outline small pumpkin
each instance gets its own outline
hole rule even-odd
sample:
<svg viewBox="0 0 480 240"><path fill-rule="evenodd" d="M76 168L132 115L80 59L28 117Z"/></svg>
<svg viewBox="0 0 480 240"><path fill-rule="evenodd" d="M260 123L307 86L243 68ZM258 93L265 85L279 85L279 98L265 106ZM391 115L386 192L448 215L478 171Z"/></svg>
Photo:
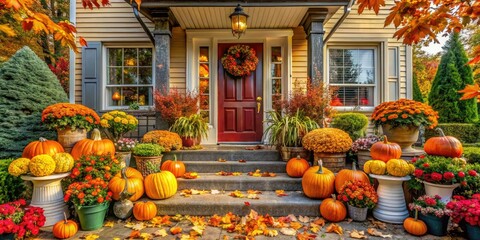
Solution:
<svg viewBox="0 0 480 240"><path fill-rule="evenodd" d="M131 201L135 201L142 197L144 193L144 179L141 173L137 170L131 167L127 167L125 173L125 179L122 175L122 173L117 173L110 181L108 185L109 189L113 193L112 198L115 200L120 200L120 195L125 188L125 183L126 181L128 186L127 191L133 195L128 199Z"/></svg>
<svg viewBox="0 0 480 240"><path fill-rule="evenodd" d="M63 173L71 171L74 165L74 160L72 156L68 153L57 153L52 157L55 162L56 165L54 173Z"/></svg>
<svg viewBox="0 0 480 240"><path fill-rule="evenodd" d="M154 199L165 199L170 197L174 195L177 191L178 186L176 178L171 172L167 171L160 171L160 172L149 174L145 179L144 184L146 193L149 198Z"/></svg>
<svg viewBox="0 0 480 240"><path fill-rule="evenodd" d="M78 231L78 226L76 222L72 220L68 220L64 212L64 220L62 220L54 224L52 231L53 235L57 238L62 239L66 239L74 236Z"/></svg>
<svg viewBox="0 0 480 240"><path fill-rule="evenodd" d="M109 153L113 158L115 154L115 148L114 144L111 140L107 139L102 139L99 129L94 129L91 135L91 139L84 139L77 142L73 147L71 151L71 154L76 161L83 155L103 155Z"/></svg>
<svg viewBox="0 0 480 240"><path fill-rule="evenodd" d="M384 141L381 141L374 143L370 149L370 153L372 158L377 160L381 160L385 162L387 162L391 159L396 159L400 158L402 153L401 148L397 143L389 142L386 136L384 136Z"/></svg>
<svg viewBox="0 0 480 240"><path fill-rule="evenodd" d="M384 175L386 171L386 163L380 160L370 160L365 163L364 168L365 173L369 174Z"/></svg>
<svg viewBox="0 0 480 240"><path fill-rule="evenodd" d="M370 183L370 180L368 176L362 171L356 169L356 165L354 162L352 165L352 170L348 169L343 169L336 174L335 179L335 191L340 192L341 187L346 183L344 182L353 181L361 181L366 183Z"/></svg>
<svg viewBox="0 0 480 240"><path fill-rule="evenodd" d="M42 154L34 157L30 160L29 168L32 175L36 176L38 177L51 175L55 170L56 166L55 162L51 156L46 154Z"/></svg>
<svg viewBox="0 0 480 240"><path fill-rule="evenodd" d="M401 159L390 159L386 164L386 170L389 175L399 177L403 177L408 175L411 173L411 169L407 162L405 160Z"/></svg>
<svg viewBox="0 0 480 240"><path fill-rule="evenodd" d="M332 195L332 197L323 200L320 206L320 210L321 216L329 221L334 222L339 222L345 219L347 214L347 211L345 206L342 202L337 200L335 195Z"/></svg>
<svg viewBox="0 0 480 240"><path fill-rule="evenodd" d="M415 210L415 216L414 218L410 217L405 219L403 223L403 226L406 231L411 234L417 236L421 236L426 234L428 229L427 230L427 225L422 220L418 220L418 210Z"/></svg>
<svg viewBox="0 0 480 240"><path fill-rule="evenodd" d="M164 171L169 171L173 173L176 178L181 177L185 174L186 170L185 164L181 161L178 161L176 156L174 153L174 160L166 160L161 166L161 170Z"/></svg>
<svg viewBox="0 0 480 240"><path fill-rule="evenodd" d="M19 176L23 174L27 174L29 171L29 169L30 159L26 158L18 158L10 163L8 169L8 173L13 176Z"/></svg>
<svg viewBox="0 0 480 240"><path fill-rule="evenodd" d="M157 214L157 209L156 205L152 202L148 201L144 202L136 202L133 208L133 214L135 218L136 219L140 221L147 221L153 219Z"/></svg>
<svg viewBox="0 0 480 240"><path fill-rule="evenodd" d="M442 129L436 127L435 131L439 132L440 137L433 137L427 140L424 145L424 150L427 154L431 155L435 155L448 157L455 158L460 157L463 153L463 147L460 141L456 138L452 136L445 136L445 135Z"/></svg>
<svg viewBox="0 0 480 240"><path fill-rule="evenodd" d="M335 175L328 169L323 167L323 163L322 160L319 160L318 163L320 165L311 167L305 172L302 178L302 188L305 195L310 198L321 199L326 198L330 196L334 193L334 189Z"/></svg>
<svg viewBox="0 0 480 240"><path fill-rule="evenodd" d="M52 140L48 140L42 137L37 141L34 141L29 143L24 149L22 155L23 158L28 158L30 159L37 155L43 154L47 154L51 156L55 155L53 154L64 152L64 148L63 147L59 142Z"/></svg>
<svg viewBox="0 0 480 240"><path fill-rule="evenodd" d="M295 178L299 178L303 176L305 172L306 171L307 171L310 166L308 162L304 159L299 156L301 155L298 155L298 156L289 160L286 165L286 171L288 176Z"/></svg>

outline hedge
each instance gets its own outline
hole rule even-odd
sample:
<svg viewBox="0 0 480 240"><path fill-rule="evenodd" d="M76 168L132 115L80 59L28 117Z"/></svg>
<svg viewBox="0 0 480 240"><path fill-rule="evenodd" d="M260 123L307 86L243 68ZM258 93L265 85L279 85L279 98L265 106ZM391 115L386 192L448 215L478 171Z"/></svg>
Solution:
<svg viewBox="0 0 480 240"><path fill-rule="evenodd" d="M26 185L25 185L23 180L19 177L14 177L8 173L8 168L9 164L14 160L12 159L4 159L0 161L0 186L2 186L0 189L0 204L12 201L25 196Z"/></svg>
<svg viewBox="0 0 480 240"><path fill-rule="evenodd" d="M480 147L464 147L463 157L467 159L468 163L480 163Z"/></svg>
<svg viewBox="0 0 480 240"><path fill-rule="evenodd" d="M437 127L441 128L447 136L452 136L458 139L463 143L476 143L480 141L480 126L475 124L463 123L440 123ZM440 136L436 131L428 128L425 132L425 140L435 136Z"/></svg>

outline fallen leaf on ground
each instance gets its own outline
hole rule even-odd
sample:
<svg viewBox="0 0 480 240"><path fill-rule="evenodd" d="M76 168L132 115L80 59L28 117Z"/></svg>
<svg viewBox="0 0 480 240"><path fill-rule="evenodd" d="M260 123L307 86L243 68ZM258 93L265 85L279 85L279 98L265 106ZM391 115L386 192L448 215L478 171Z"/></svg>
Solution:
<svg viewBox="0 0 480 240"><path fill-rule="evenodd" d="M250 146L244 148L247 150L257 150L265 148L264 147L260 145L255 145L257 146Z"/></svg>
<svg viewBox="0 0 480 240"><path fill-rule="evenodd" d="M151 234L147 233L141 233L139 237L143 239L144 240L148 240L153 239L153 236Z"/></svg>
<svg viewBox="0 0 480 240"><path fill-rule="evenodd" d="M152 233L154 237L155 236L164 237L168 235L168 234L165 229L160 229Z"/></svg>
<svg viewBox="0 0 480 240"><path fill-rule="evenodd" d="M294 228L293 229L297 230L303 227L303 225L299 222L291 222L290 224L290 228Z"/></svg>
<svg viewBox="0 0 480 240"><path fill-rule="evenodd" d="M295 222L298 221L298 220L295 215L291 214L290 213L287 217L289 218L291 222Z"/></svg>
<svg viewBox="0 0 480 240"><path fill-rule="evenodd" d="M190 230L195 232L195 234L190 233L190 235L203 235L203 231L205 230L205 226L198 225L194 225L196 226L192 227L192 230Z"/></svg>
<svg viewBox="0 0 480 240"><path fill-rule="evenodd" d="M178 234L182 232L182 228L181 228L177 226L175 227L170 228L170 232L174 235Z"/></svg>
<svg viewBox="0 0 480 240"><path fill-rule="evenodd" d="M129 235L129 238L132 239L140 237L140 231L134 230L132 230Z"/></svg>
<svg viewBox="0 0 480 240"><path fill-rule="evenodd" d="M185 218L181 215L179 214L175 214L177 215L171 217L172 220L178 222L183 220Z"/></svg>
<svg viewBox="0 0 480 240"><path fill-rule="evenodd" d="M365 235L364 231L358 231L355 229L350 233L350 237L357 239L366 239L369 237L365 236Z"/></svg>
<svg viewBox="0 0 480 240"><path fill-rule="evenodd" d="M367 230L368 234L371 234L369 235L385 238L392 238L392 235L385 235L381 232L373 228L368 228Z"/></svg>
<svg viewBox="0 0 480 240"><path fill-rule="evenodd" d="M276 195L279 197L288 196L288 194L286 194L284 190L275 190Z"/></svg>
<svg viewBox="0 0 480 240"><path fill-rule="evenodd" d="M274 237L278 236L278 231L276 230L267 229L266 231L265 229L263 234L266 236L270 237Z"/></svg>
<svg viewBox="0 0 480 240"><path fill-rule="evenodd" d="M170 218L170 216L166 215L162 217L161 216L157 216L155 217L151 220L150 221L153 225L153 227L156 227L164 225L171 225Z"/></svg>
<svg viewBox="0 0 480 240"><path fill-rule="evenodd" d="M218 160L216 161L221 162L226 162L227 160L226 159L218 158Z"/></svg>
<svg viewBox="0 0 480 240"><path fill-rule="evenodd" d="M342 227L334 223L332 223L326 228L326 232L329 233L336 233L340 235L343 235L343 231Z"/></svg>
<svg viewBox="0 0 480 240"><path fill-rule="evenodd" d="M323 218L318 218L314 220L313 223L319 225L321 227L325 226L325 219Z"/></svg>
<svg viewBox="0 0 480 240"><path fill-rule="evenodd" d="M104 223L104 227L113 227L114 225L114 221L107 221Z"/></svg>
<svg viewBox="0 0 480 240"><path fill-rule="evenodd" d="M89 235L85 235L81 238L84 238L86 240L94 240L99 238L100 236L96 234L87 234Z"/></svg>
<svg viewBox="0 0 480 240"><path fill-rule="evenodd" d="M246 202L248 201L244 202L244 205L248 207L251 205L250 202Z"/></svg>
<svg viewBox="0 0 480 240"><path fill-rule="evenodd" d="M241 191L237 190L236 190L232 192L228 195L236 198L243 198L244 196L244 195Z"/></svg>
<svg viewBox="0 0 480 240"><path fill-rule="evenodd" d="M122 239L118 237L114 237L113 240L120 240Z"/></svg>
<svg viewBox="0 0 480 240"><path fill-rule="evenodd" d="M262 194L262 192L258 190L254 190L250 189L248 191L247 189L247 194Z"/></svg>
<svg viewBox="0 0 480 240"><path fill-rule="evenodd" d="M368 227L373 227L378 228L384 230L387 228L386 224L384 222L378 221L372 218L367 219L370 221L371 225Z"/></svg>
<svg viewBox="0 0 480 240"><path fill-rule="evenodd" d="M304 232L302 233L298 233L296 236L297 240L315 240L316 236L315 234L309 234L308 232Z"/></svg>
<svg viewBox="0 0 480 240"><path fill-rule="evenodd" d="M295 229L291 228L281 228L280 231L282 234L290 236L294 236L295 235L297 231Z"/></svg>
<svg viewBox="0 0 480 240"><path fill-rule="evenodd" d="M247 197L249 199L260 199L257 194L248 194Z"/></svg>
<svg viewBox="0 0 480 240"><path fill-rule="evenodd" d="M223 176L240 176L243 174L240 172L235 172L219 171L221 172L217 172L216 175Z"/></svg>
<svg viewBox="0 0 480 240"><path fill-rule="evenodd" d="M180 240L194 240L199 239L195 236L187 235L188 234L183 234L182 236L181 234Z"/></svg>
<svg viewBox="0 0 480 240"><path fill-rule="evenodd" d="M222 217L215 214L216 215L211 216L208 222L208 225L215 227L218 227L220 224L222 220Z"/></svg>
<svg viewBox="0 0 480 240"><path fill-rule="evenodd" d="M220 191L218 190L212 189L211 192L212 195L215 195L220 194Z"/></svg>
<svg viewBox="0 0 480 240"><path fill-rule="evenodd" d="M132 230L136 230L139 231L147 227L145 225L143 222L142 222L135 224L132 228Z"/></svg>
<svg viewBox="0 0 480 240"><path fill-rule="evenodd" d="M307 223L310 222L310 218L307 216L302 216L300 215L298 219L299 221L303 223Z"/></svg>
<svg viewBox="0 0 480 240"><path fill-rule="evenodd" d="M318 225L314 223L310 223L309 227L311 228L309 230L314 233L316 233L320 231L321 230L321 226Z"/></svg>
<svg viewBox="0 0 480 240"><path fill-rule="evenodd" d="M182 176L186 179L195 179L199 177L197 172L187 172Z"/></svg>
<svg viewBox="0 0 480 240"><path fill-rule="evenodd" d="M246 163L246 160L242 160L244 159L238 161L241 163Z"/></svg>

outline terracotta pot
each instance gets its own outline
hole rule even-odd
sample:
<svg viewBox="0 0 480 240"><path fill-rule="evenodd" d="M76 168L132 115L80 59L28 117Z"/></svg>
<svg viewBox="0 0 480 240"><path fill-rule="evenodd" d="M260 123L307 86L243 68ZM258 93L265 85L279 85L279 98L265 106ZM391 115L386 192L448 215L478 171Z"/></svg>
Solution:
<svg viewBox="0 0 480 240"><path fill-rule="evenodd" d="M181 137L182 141L182 145L185 147L190 147L195 146L197 142L197 138L189 137Z"/></svg>
<svg viewBox="0 0 480 240"><path fill-rule="evenodd" d="M384 135L386 135L389 141L399 144L402 150L402 154L418 151L411 147L417 141L419 134L419 126L400 126L393 128L390 124L386 124L382 126L382 130Z"/></svg>
<svg viewBox="0 0 480 240"><path fill-rule="evenodd" d="M63 147L65 151L66 152L70 153L75 143L86 138L87 138L87 132L85 129L81 128L76 128L76 130L71 130L71 128L67 128L62 130L57 129L57 135L58 141Z"/></svg>

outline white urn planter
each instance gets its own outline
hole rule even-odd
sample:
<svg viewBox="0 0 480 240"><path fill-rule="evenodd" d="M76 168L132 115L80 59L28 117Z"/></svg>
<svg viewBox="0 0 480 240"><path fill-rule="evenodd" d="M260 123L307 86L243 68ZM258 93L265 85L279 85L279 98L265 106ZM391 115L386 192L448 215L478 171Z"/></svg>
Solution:
<svg viewBox="0 0 480 240"><path fill-rule="evenodd" d="M383 175L368 174L373 178L377 179L379 183L377 190L378 202L376 206L373 211L373 216L377 219L385 222L397 224L402 224L405 219L410 215L407 209L402 185L403 182L410 180L410 176L400 177L395 177Z"/></svg>
<svg viewBox="0 0 480 240"><path fill-rule="evenodd" d="M448 203L451 199L453 192L453 190L457 187L461 185L459 184L453 184L447 185L430 183L425 181L422 181L424 185L425 189L426 195L433 196L438 195L442 198L440 199L444 204Z"/></svg>
<svg viewBox="0 0 480 240"><path fill-rule="evenodd" d="M68 208L64 200L64 195L61 186L61 180L66 177L71 173L62 173L41 177L36 177L28 175L22 175L21 177L23 180L32 181L33 185L33 189L32 200L30 204L32 206L39 207L43 208L46 219L45 226L51 226L55 224L55 223L64 219L64 213L69 216Z"/></svg>

